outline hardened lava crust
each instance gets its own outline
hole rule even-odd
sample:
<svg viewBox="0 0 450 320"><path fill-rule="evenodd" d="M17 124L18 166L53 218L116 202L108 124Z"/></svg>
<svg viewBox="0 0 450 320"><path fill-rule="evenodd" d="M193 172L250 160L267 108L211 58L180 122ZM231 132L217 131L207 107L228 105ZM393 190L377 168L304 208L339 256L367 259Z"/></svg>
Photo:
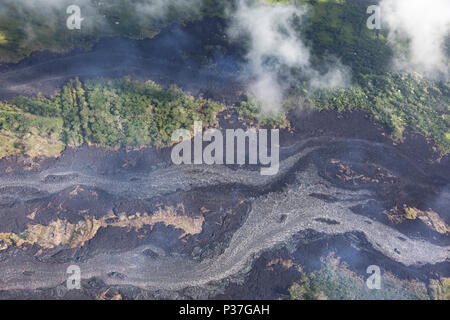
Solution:
<svg viewBox="0 0 450 320"><path fill-rule="evenodd" d="M97 298L106 292L110 298L117 294L127 298L275 298L286 296L288 287L302 277L302 272L315 270L324 256L336 255L362 276L368 265L377 264L400 279L428 279L448 276L448 260L449 240L439 227L448 223L449 190L447 177L437 173L450 172L448 158L432 159L420 155L432 154L432 145L422 136L410 133L403 143L394 143L383 135L382 128L372 123L368 117L358 112L343 113L340 120L335 112L313 112L306 114L290 114L291 128L280 133L280 172L273 176L262 176L252 167L212 165L173 165L170 161L170 149L161 150L109 151L91 147L65 151L58 159L41 159L33 161L18 157L2 160L0 224L0 233L37 233L32 241L4 242L0 255L3 276L0 284L1 298ZM82 269L83 290L70 291L65 288L66 270L73 263ZM404 220L396 210L406 208L423 211L427 219ZM315 130L316 122L329 124L319 131Z"/></svg>

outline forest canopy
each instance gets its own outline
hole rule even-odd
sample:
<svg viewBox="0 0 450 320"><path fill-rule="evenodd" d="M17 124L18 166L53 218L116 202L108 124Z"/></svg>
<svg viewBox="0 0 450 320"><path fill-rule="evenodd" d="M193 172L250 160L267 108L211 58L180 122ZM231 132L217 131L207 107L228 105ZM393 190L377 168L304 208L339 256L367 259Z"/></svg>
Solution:
<svg viewBox="0 0 450 320"><path fill-rule="evenodd" d="M201 119L205 125L212 126L216 120L216 114L226 107L222 104L202 98L194 98L176 87L163 88L151 81L143 82L132 81L128 79L107 80L103 79L90 80L83 83L76 79L66 83L61 92L52 98L41 97L34 98L18 97L6 103L0 103L0 142L1 156L22 152L36 155L28 141L31 137L36 140L51 141L59 148L48 150L41 150L44 155L56 155L66 146L76 147L84 143L108 148L153 146L160 147L170 144L170 138L173 131L180 128L191 128L195 120Z"/></svg>

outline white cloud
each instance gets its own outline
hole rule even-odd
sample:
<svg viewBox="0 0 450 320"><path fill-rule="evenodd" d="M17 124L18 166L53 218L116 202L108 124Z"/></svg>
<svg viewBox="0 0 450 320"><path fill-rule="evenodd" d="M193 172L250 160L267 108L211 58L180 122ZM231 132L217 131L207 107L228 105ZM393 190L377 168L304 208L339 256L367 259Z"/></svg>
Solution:
<svg viewBox="0 0 450 320"><path fill-rule="evenodd" d="M450 0L382 0L380 4L383 24L389 28L389 39L396 51L396 66L402 70L415 71L434 77L440 75L449 76L449 59L444 50L444 45L446 38L450 36ZM406 50L402 50L405 46L405 39L410 39Z"/></svg>
<svg viewBox="0 0 450 320"><path fill-rule="evenodd" d="M284 91L290 84L291 79L278 80L279 71L286 68L297 68L301 70L303 75L309 78L309 83L312 88L328 88L346 85L348 76L339 63L335 64L327 74L322 75L311 67L310 60L310 51L298 34L293 25L293 19L305 19L308 12L306 5L300 7L290 4L269 4L261 2L250 2L241 0L236 11L232 13L232 25L228 33L233 39L245 35L249 40L249 46L247 56L249 68L254 78L247 88L258 100L264 113L272 113L280 110L283 100Z"/></svg>

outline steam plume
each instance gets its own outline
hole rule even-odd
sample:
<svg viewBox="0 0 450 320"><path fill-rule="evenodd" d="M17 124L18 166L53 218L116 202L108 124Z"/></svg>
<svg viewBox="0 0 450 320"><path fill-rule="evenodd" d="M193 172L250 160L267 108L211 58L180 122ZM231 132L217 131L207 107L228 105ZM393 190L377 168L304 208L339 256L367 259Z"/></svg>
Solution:
<svg viewBox="0 0 450 320"><path fill-rule="evenodd" d="M230 37L237 39L245 36L249 42L247 57L249 70L254 76L247 89L257 98L263 113L277 113L280 109L285 91L295 80L289 77L281 80L279 76L282 70L294 68L300 69L302 74L308 77L310 88L332 88L346 85L348 74L343 66L337 63L324 75L313 69L310 62L310 51L300 37L294 26L294 21L300 21L307 16L308 10L307 6L298 6L291 4L279 4L275 5L257 1L240 0L237 9L233 14L233 22L229 32Z"/></svg>

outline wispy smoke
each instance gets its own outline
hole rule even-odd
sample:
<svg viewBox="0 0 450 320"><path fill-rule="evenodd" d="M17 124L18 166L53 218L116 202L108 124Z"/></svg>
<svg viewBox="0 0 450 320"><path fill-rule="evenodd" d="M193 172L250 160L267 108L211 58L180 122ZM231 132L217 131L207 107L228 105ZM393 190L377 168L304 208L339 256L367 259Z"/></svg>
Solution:
<svg viewBox="0 0 450 320"><path fill-rule="evenodd" d="M81 6L86 7L92 6L92 0L1 0L0 5L10 5L14 6L17 10L26 9L32 9L36 13L47 13L53 10L58 9L56 10L64 9L68 7L69 5L74 4Z"/></svg>
<svg viewBox="0 0 450 320"><path fill-rule="evenodd" d="M249 46L247 55L249 71L253 74L254 78L250 83L248 87L249 92L257 98L263 113L275 113L280 111L286 89L292 85L293 79L285 75L281 81L280 77L281 71L294 68L299 69L303 76L309 79L310 88L331 88L347 85L348 74L338 62L324 75L313 69L310 62L310 51L300 37L294 25L306 17L309 9L305 6L296 6L292 4L279 4L273 5L258 1L250 1L240 0L237 9L233 14L232 23L229 32L230 38L239 39L243 37L248 39Z"/></svg>
<svg viewBox="0 0 450 320"><path fill-rule="evenodd" d="M450 0L382 0L380 4L383 22L389 29L389 39L396 51L396 67L402 70L411 71L416 71L428 76L435 77L443 76L449 78L449 58L445 51L444 45L450 34Z"/></svg>
<svg viewBox="0 0 450 320"><path fill-rule="evenodd" d="M159 19L163 19L172 12L176 12L179 14L181 13L187 17L189 17L200 13L201 5L203 0L144 0L135 4L135 11L138 16L142 18L146 18L150 17Z"/></svg>
<svg viewBox="0 0 450 320"><path fill-rule="evenodd" d="M66 10L69 5L75 5L79 6L83 17L89 17L83 21L83 29L90 31L94 28L104 31L110 30L104 11L110 9L120 10L126 4L127 11L132 14L135 20L133 21L142 25L152 21L162 21L174 14L182 17L188 19L193 16L199 14L201 10L202 0L137 0L126 2L119 0L12 0L0 0L0 16L6 7L13 7L24 15L24 29L27 33L28 38L33 38L33 31L30 22L35 20L40 17L39 23L44 24L53 29L61 26L61 21L67 18ZM32 16L34 20L26 21L29 16ZM30 25L29 29L26 25Z"/></svg>

